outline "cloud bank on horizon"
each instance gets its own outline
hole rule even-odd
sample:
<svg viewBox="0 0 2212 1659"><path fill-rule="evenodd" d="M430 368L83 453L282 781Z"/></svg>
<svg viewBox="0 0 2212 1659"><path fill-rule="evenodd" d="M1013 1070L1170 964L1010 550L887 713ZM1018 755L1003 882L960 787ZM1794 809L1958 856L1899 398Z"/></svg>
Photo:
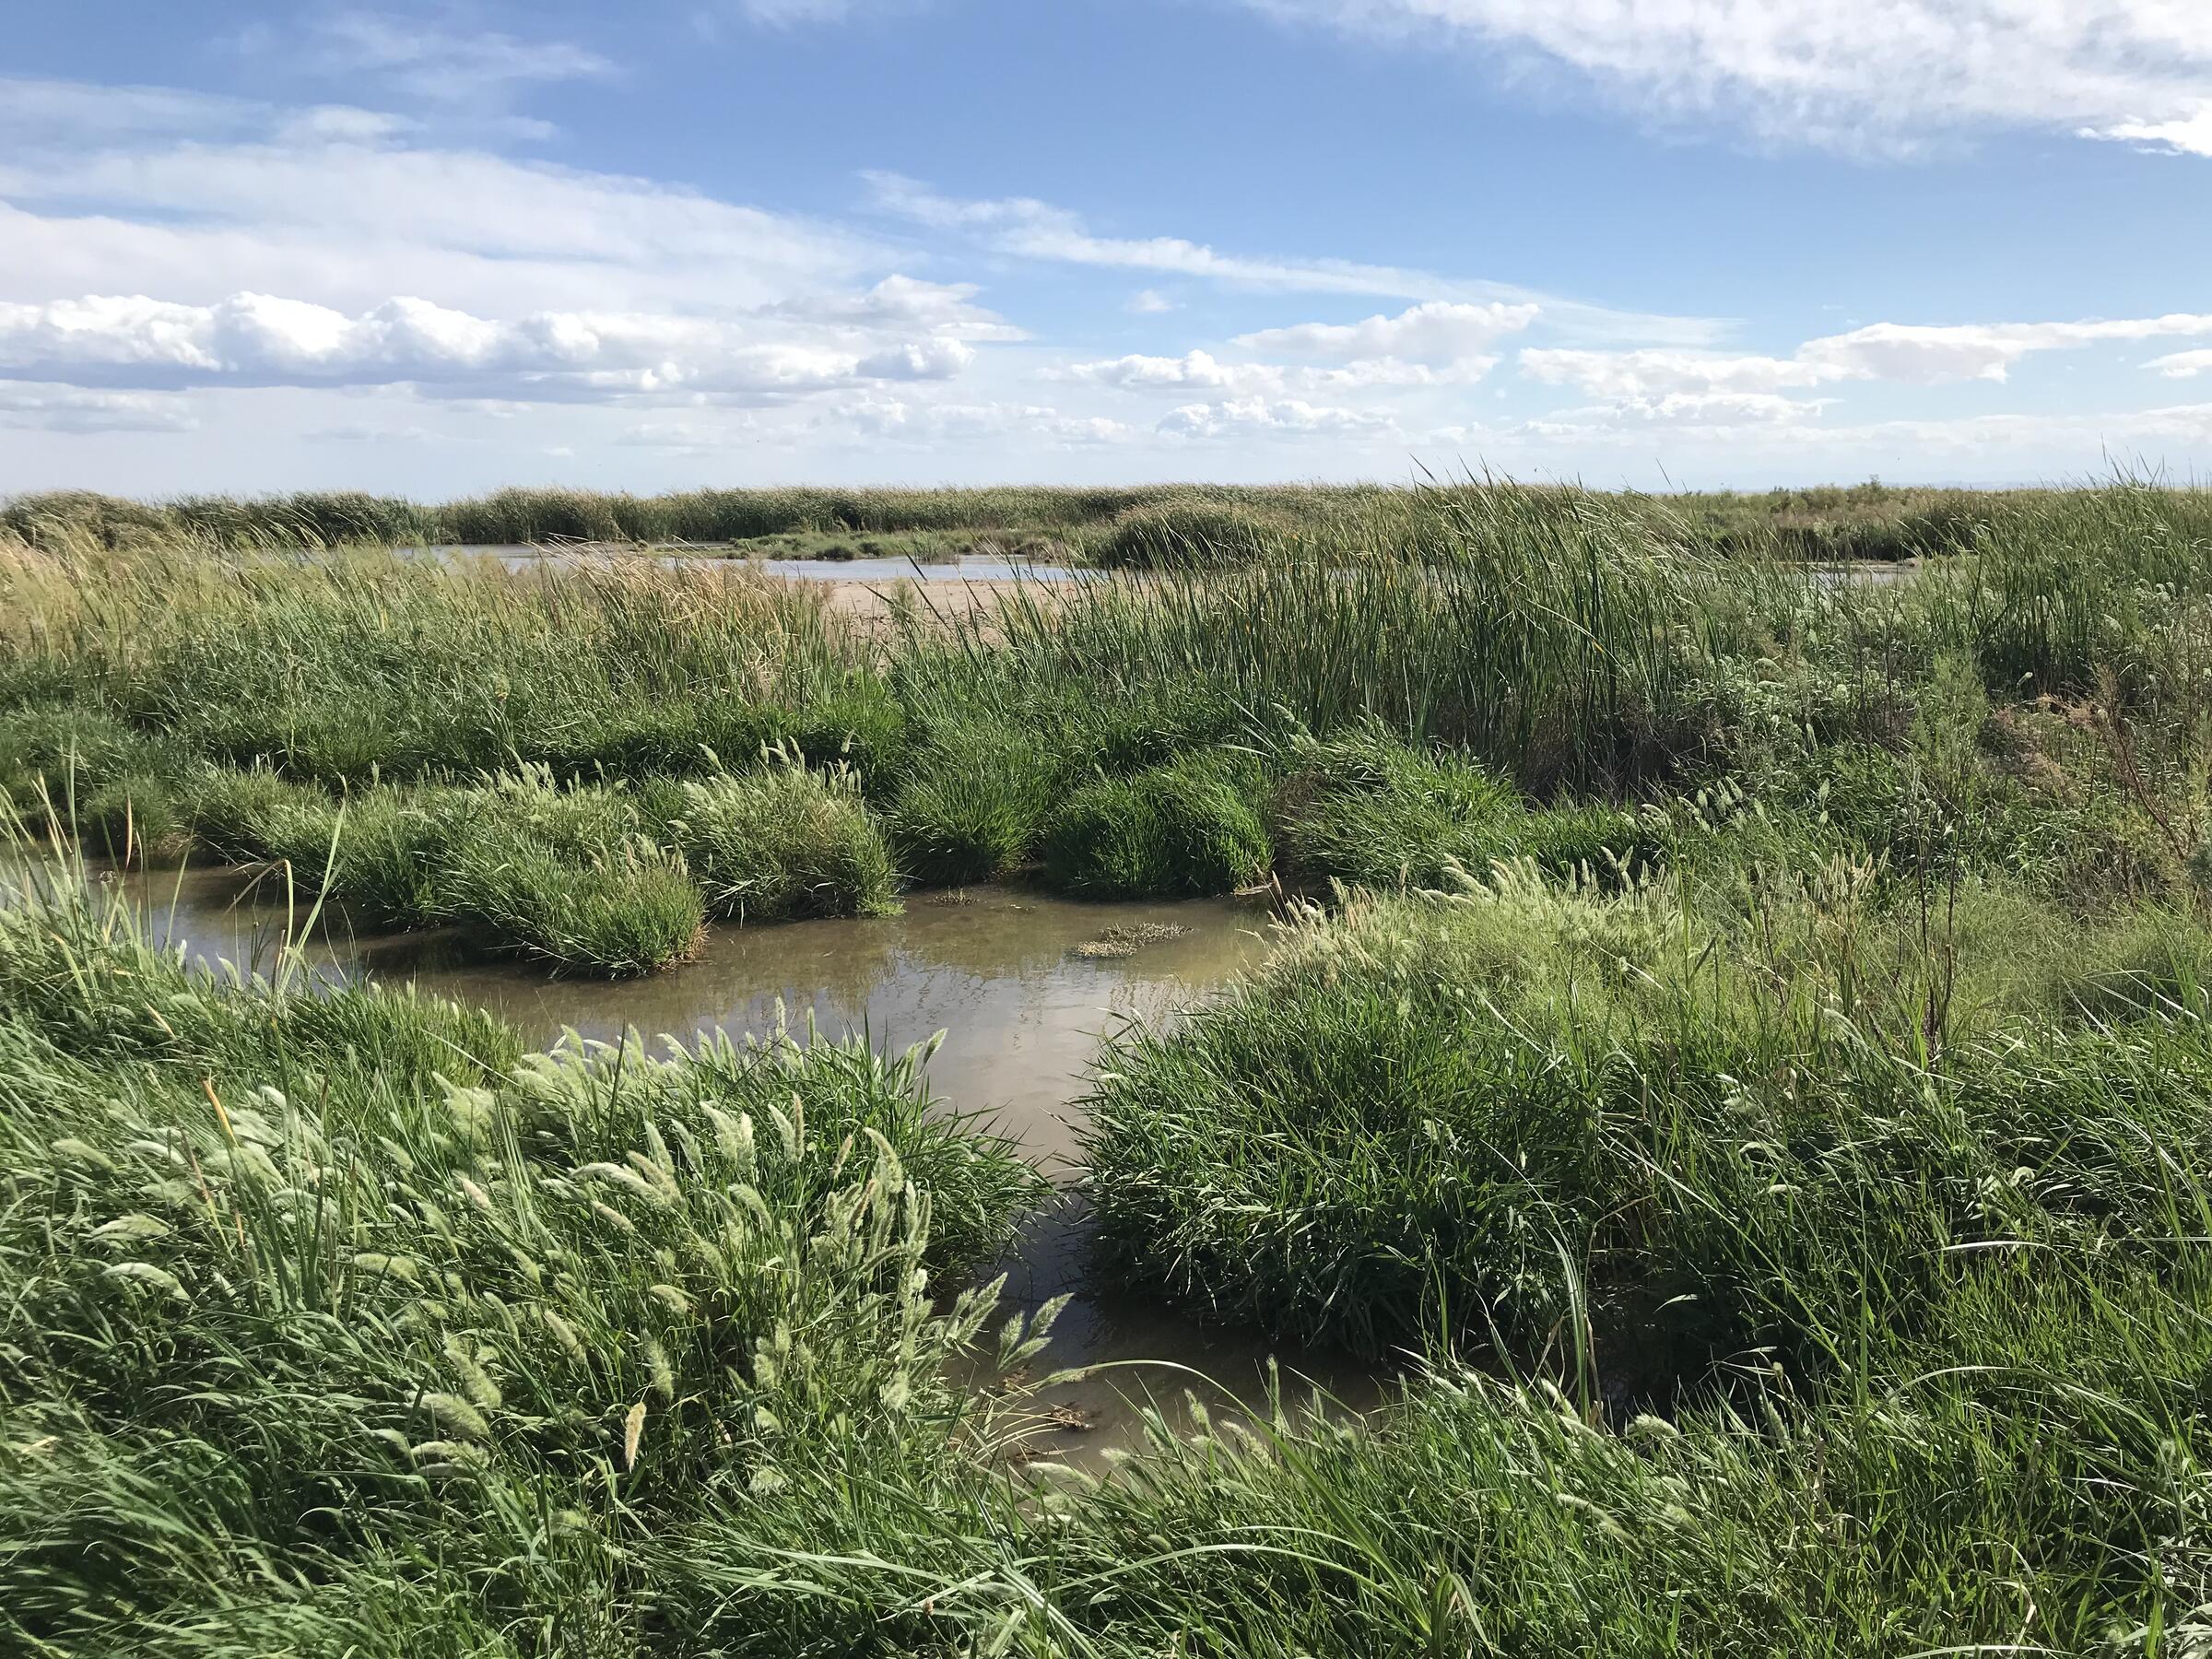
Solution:
<svg viewBox="0 0 2212 1659"><path fill-rule="evenodd" d="M59 24L40 61L0 65L0 491L78 484L149 494L346 483L432 494L534 479L649 488L698 483L1389 477L1461 466L1613 482L1745 485L1885 476L2012 481L2132 464L2192 476L2212 453L2212 407L2185 384L2212 371L2212 298L2170 221L2145 222L2122 280L2100 279L2096 247L2066 248L2065 199L2042 202L2054 243L2046 267L1975 274L1971 212L1950 247L1881 240L1886 213L1940 216L1945 199L2034 202L2037 170L2090 167L2123 199L2185 205L2212 185L2212 9L2181 0L1877 0L1849 9L1799 0L1217 0L1174 12L1172 23L1312 74L1313 97L1348 163L1431 167L1355 106L1416 74L1446 85L1491 135L1542 136L1539 162L1487 153L1465 207L1394 219L1339 181L1229 196L1219 180L1292 165L1293 135L1255 132L1201 162L1161 123L1156 177L1195 170L1212 183L1128 194L1061 146L933 144L926 127L888 117L828 140L767 120L741 146L701 146L724 112L687 92L674 54L898 65L916 42L993 21L987 0L735 0L623 39L567 38L481 6L239 18L170 58L171 80L88 76ZM1869 243L1807 304L1803 274L1761 281L1756 231L1688 213L1672 245L1645 221L1624 241L1564 190L1634 191L1638 167L1731 190L1807 178L1850 199ZM1714 239L1742 233L1747 256L1716 262Z"/></svg>

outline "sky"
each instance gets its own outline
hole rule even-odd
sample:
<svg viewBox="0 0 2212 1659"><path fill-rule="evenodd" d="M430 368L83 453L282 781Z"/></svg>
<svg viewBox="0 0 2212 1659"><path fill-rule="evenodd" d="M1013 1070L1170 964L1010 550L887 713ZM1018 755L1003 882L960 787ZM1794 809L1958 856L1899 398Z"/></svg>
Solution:
<svg viewBox="0 0 2212 1659"><path fill-rule="evenodd" d="M2206 0L763 0L343 5L0 2L0 491L79 487L145 496L353 487L437 499L516 483L654 490L708 485L1343 480L1494 474L1656 490L1857 482L2026 483L2212 473L2212 5Z"/></svg>

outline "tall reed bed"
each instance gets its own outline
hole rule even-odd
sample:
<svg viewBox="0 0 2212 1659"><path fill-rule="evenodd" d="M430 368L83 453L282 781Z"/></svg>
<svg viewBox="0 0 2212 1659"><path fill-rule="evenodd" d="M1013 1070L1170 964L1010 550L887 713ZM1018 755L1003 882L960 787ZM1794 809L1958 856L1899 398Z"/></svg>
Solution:
<svg viewBox="0 0 2212 1659"><path fill-rule="evenodd" d="M1331 880L1440 882L1446 867L1524 854L1559 870L1675 856L1700 790L1750 796L1800 853L1859 850L1890 861L1938 832L1967 865L2136 895L2193 882L2208 827L2188 783L2212 700L2212 625L2190 571L2206 545L2196 496L2135 486L2008 502L1939 566L1876 585L1829 581L1768 554L1704 552L1684 512L1653 501L1488 483L1312 508L1254 565L1168 557L1159 567L1051 590L1025 588L952 618L912 605L888 637L859 629L816 589L733 571L586 563L528 573L365 553L308 558L228 554L205 542L148 552L18 548L0 575L0 769L19 798L40 779L110 846L171 853L193 840L194 794L238 794L256 771L351 797L365 818L392 782L447 786L520 768L634 791L662 852L677 851L675 785L757 773L771 751L794 748L881 818L837 903L734 902L734 881L706 900L751 917L880 905L891 870L941 883L1026 874L1097 893L1217 890L1273 877L1319 891ZM790 866L753 814L743 849L694 838L693 859ZM1176 812L1206 800L1212 853L1194 863L1168 846ZM566 950L519 887L500 910ZM1237 755L1239 809L1196 777ZM616 885L675 888L634 859Z"/></svg>
<svg viewBox="0 0 2212 1659"><path fill-rule="evenodd" d="M305 491L259 498L189 497L156 503L80 491L44 491L0 502L0 529L38 544L87 536L112 547L204 536L235 548L321 548L352 544L502 545L573 542L736 542L776 535L917 532L1050 535L1110 563L1151 564L1197 552L1213 563L1265 557L1296 530L1385 522L1429 500L1529 491L1509 482L1473 478L1446 484L1238 487L1188 483L1112 488L791 488L703 489L649 496L554 488L500 489L485 496L433 504L350 491ZM1985 492L1863 486L1843 488L1614 498L1628 509L1712 550L1823 559L1892 561L1944 554L1971 541L1979 526L2019 506L2065 500L2087 492L2055 490ZM1571 512L1593 492L1551 486L1537 493Z"/></svg>
<svg viewBox="0 0 2212 1659"><path fill-rule="evenodd" d="M1500 488L1430 500L1397 526L1313 542L1306 559L1232 571L1177 564L1142 581L1093 582L1058 604L1019 598L989 623L1029 674L1086 684L1098 698L1140 699L1171 687L1218 701L1246 727L1284 724L1324 735L1360 719L1466 749L1538 787L1618 784L1662 767L1688 741L1703 673L1717 657L1752 650L1762 611L1794 612L1803 580L1765 566L1717 563L1657 535L1637 515L1594 497L1560 504L1540 492Z"/></svg>

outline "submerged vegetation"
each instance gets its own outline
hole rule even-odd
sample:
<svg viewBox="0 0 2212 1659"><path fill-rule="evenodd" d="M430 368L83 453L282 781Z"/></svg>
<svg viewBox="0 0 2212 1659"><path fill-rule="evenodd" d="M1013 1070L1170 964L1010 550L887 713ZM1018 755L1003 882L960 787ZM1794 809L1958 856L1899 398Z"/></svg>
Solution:
<svg viewBox="0 0 2212 1659"><path fill-rule="evenodd" d="M2212 500L2132 483L1998 499L1880 494L1662 502L1494 486L1421 492L863 492L844 529L1093 524L1134 572L860 629L818 592L719 563L510 570L362 550L284 555L247 511L17 502L0 562L0 780L18 818L0 952L0 1633L29 1653L636 1655L2020 1653L2184 1656L2212 1638ZM880 913L909 886L1025 879L1095 899L1265 889L1281 917L1266 961L1173 1020L1127 1026L1101 1047L1081 1108L1099 1277L1224 1323L1367 1355L1394 1376L1379 1411L1155 1412L1146 1442L1082 1471L1019 1453L1049 1317L1005 1323L984 1273L1046 1191L1012 1146L930 1097L923 1063L850 1038L524 1050L492 1017L378 985L226 976L159 951L73 857L100 859L254 864L372 926L432 927L563 972L645 972L685 958L704 927ZM1879 582L1806 567L1799 554L1896 555L1929 557ZM579 496L580 535L679 535ZM431 537L361 497L359 535ZM1098 954L1133 947L1102 911Z"/></svg>

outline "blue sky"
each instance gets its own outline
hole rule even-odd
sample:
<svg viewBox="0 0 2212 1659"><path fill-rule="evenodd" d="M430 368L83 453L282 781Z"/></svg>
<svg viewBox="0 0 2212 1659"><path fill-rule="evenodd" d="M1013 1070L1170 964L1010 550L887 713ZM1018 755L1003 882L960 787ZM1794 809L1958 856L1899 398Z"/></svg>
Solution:
<svg viewBox="0 0 2212 1659"><path fill-rule="evenodd" d="M0 67L0 491L76 484L146 494L349 485L435 496L523 481L648 489L703 484L1369 478L1475 468L1650 488L1885 479L2007 482L2078 478L2124 465L2202 477L2212 452L2212 6L2189 0L649 0L387 6L85 4L11 18Z"/></svg>

